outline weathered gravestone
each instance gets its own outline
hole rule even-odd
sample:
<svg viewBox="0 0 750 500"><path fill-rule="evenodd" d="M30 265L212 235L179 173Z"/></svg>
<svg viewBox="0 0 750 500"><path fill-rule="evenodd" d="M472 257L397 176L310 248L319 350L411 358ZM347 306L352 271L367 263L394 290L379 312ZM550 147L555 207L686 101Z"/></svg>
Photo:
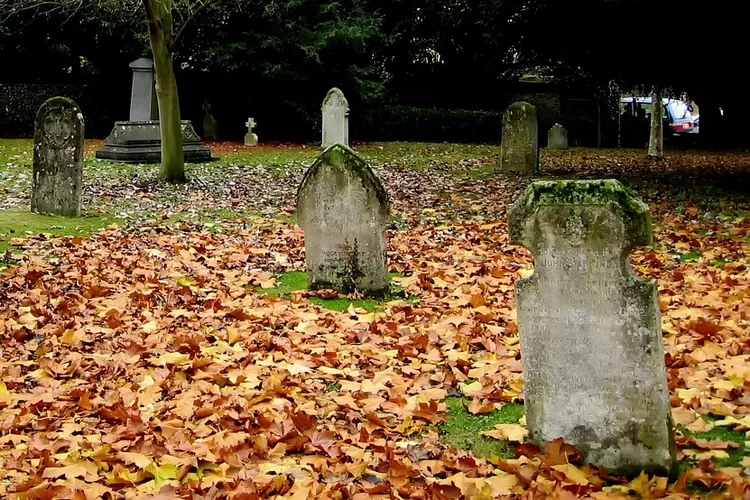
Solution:
<svg viewBox="0 0 750 500"><path fill-rule="evenodd" d="M564 126L558 123L555 123L548 132L548 149L568 149L568 136L567 131Z"/></svg>
<svg viewBox="0 0 750 500"><path fill-rule="evenodd" d="M42 104L36 116L34 137L33 185L32 189L31 210L34 212L68 216L79 216L81 209L82 178L83 164L84 118L77 104L71 100L63 97L54 97Z"/></svg>
<svg viewBox="0 0 750 500"><path fill-rule="evenodd" d="M255 118L250 117L245 124L248 128L248 131L244 138L244 144L247 146L258 146L258 138L257 134L253 132L254 127L258 125L257 124L254 119Z"/></svg>
<svg viewBox="0 0 750 500"><path fill-rule="evenodd" d="M502 132L501 168L505 170L529 173L537 173L539 169L538 129L536 108L527 102L522 101L511 104L503 115L502 121L503 125Z"/></svg>
<svg viewBox="0 0 750 500"><path fill-rule="evenodd" d="M348 132L349 108L348 103L342 91L337 88L332 88L327 94L322 105L322 148L324 149L334 144L340 144L349 145L349 130Z"/></svg>
<svg viewBox="0 0 750 500"><path fill-rule="evenodd" d="M217 121L211 112L211 105L206 98L202 106L203 111L204 109L203 128L203 139L217 139Z"/></svg>
<svg viewBox="0 0 750 500"><path fill-rule="evenodd" d="M651 243L651 225L648 207L615 180L534 182L514 204L509 215L510 242L525 246L532 252L535 262L535 274L516 283L517 310L525 388L525 409L530 439L538 445L560 437L577 447L587 461L606 468L614 474L637 474L642 470L661 474L673 471L675 456L656 284L635 275L628 258L631 248Z"/></svg>
<svg viewBox="0 0 750 500"><path fill-rule="evenodd" d="M305 249L309 288L314 289L331 288L347 294L355 290L374 296L384 295L388 290L389 280L386 261L386 228L389 221L389 205L385 189L376 175L362 159L346 146L337 144L326 149L305 174L297 195L297 212L299 223L305 233Z"/></svg>

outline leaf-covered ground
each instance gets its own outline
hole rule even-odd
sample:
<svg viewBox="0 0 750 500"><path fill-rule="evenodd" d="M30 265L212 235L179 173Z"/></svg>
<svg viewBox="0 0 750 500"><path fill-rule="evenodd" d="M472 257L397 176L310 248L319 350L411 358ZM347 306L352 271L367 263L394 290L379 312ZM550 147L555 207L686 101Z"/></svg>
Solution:
<svg viewBox="0 0 750 500"><path fill-rule="evenodd" d="M750 203L747 198L750 155L697 152L670 153L666 162L652 165L637 151L579 149L542 153L543 177L618 177L650 204L654 221L655 245L634 252L631 260L638 274L658 280L671 399L678 428L679 478L617 478L577 461L575 452L559 441L540 451L523 442L522 381L512 283L533 269L528 251L507 244L506 209L530 179L493 172L499 150L495 147L415 144L370 144L357 147L382 177L392 199L393 221L389 230L389 264L396 292L390 301L357 308L358 297L312 296L289 281L304 269L303 232L294 225L294 194L302 172L318 150L286 145L251 150L225 143L213 144L220 161L191 167L187 186L165 186L157 181L155 167L114 165L87 157L85 175L88 225L58 220L64 238L39 233L55 229L25 220L30 176L29 141L0 141L0 203L12 217L0 217L0 231L10 245L0 279L0 319L4 328L0 361L0 496L22 498L380 498L742 498L749 495L747 433L750 429L750 269ZM353 304L342 311L326 307L332 298Z"/></svg>

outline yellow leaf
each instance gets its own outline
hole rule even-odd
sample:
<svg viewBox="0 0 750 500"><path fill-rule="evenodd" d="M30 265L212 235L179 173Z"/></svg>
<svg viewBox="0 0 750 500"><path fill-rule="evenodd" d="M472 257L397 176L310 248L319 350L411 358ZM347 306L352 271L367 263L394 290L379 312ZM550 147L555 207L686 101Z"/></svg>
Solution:
<svg viewBox="0 0 750 500"><path fill-rule="evenodd" d="M5 401L9 400L11 395L5 383L4 382L0 382L0 400Z"/></svg>
<svg viewBox="0 0 750 500"><path fill-rule="evenodd" d="M156 332L158 329L158 323L156 320L152 320L142 325L141 328L144 332L150 334Z"/></svg>
<svg viewBox="0 0 750 500"><path fill-rule="evenodd" d="M677 396L683 401L689 401L696 397L700 395L701 390L696 388L689 389L677 389L676 392Z"/></svg>
<svg viewBox="0 0 750 500"><path fill-rule="evenodd" d="M139 469L144 469L149 466L152 462L150 458L144 454L132 452L120 452L116 455L127 464L132 464L136 465Z"/></svg>
<svg viewBox="0 0 750 500"><path fill-rule="evenodd" d="M481 434L499 440L517 442L523 442L528 433L527 429L517 424L496 424L492 430L480 432Z"/></svg>
<svg viewBox="0 0 750 500"><path fill-rule="evenodd" d="M460 384L460 388L464 395L471 397L475 395L480 392L483 388L482 382L475 381L469 384Z"/></svg>
<svg viewBox="0 0 750 500"><path fill-rule="evenodd" d="M502 495L508 495L512 493L512 489L518 484L518 480L516 476L512 474L505 474L501 475L497 475L486 479L486 481L490 486L494 499Z"/></svg>
<svg viewBox="0 0 750 500"><path fill-rule="evenodd" d="M83 340L84 334L81 330L67 329L62 336L59 337L60 342L66 345L73 346L79 344Z"/></svg>
<svg viewBox="0 0 750 500"><path fill-rule="evenodd" d="M574 465L570 464L564 464L560 465L552 466L552 468L559 471L563 473L568 481L574 484L581 485L586 485L590 483L585 473L583 472Z"/></svg>
<svg viewBox="0 0 750 500"><path fill-rule="evenodd" d="M150 363L156 366L165 366L171 364L178 364L188 362L190 359L189 355L177 352L172 352L168 353L165 353L157 357L152 357L148 359Z"/></svg>

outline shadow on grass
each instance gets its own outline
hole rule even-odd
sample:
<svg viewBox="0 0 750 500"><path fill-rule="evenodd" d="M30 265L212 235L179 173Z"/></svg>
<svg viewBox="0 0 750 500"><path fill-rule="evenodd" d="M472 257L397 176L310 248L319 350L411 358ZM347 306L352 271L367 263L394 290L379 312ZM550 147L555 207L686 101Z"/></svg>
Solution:
<svg viewBox="0 0 750 500"><path fill-rule="evenodd" d="M524 414L523 405L511 403L506 404L500 409L487 414L473 415L467 410L465 404L469 402L469 399L458 397L450 397L445 400L449 408L448 417L446 421L438 425L439 432L444 442L452 447L472 452L475 456L485 458L495 457L506 458L514 458L514 451L510 443L482 436L480 432L491 430L496 424L517 424Z"/></svg>

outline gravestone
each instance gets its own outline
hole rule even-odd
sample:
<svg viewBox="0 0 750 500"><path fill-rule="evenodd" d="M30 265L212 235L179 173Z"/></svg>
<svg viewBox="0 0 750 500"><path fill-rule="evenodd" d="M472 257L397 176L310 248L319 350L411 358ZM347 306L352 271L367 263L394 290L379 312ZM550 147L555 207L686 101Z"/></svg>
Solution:
<svg viewBox="0 0 750 500"><path fill-rule="evenodd" d="M158 120L158 106L155 89L154 66L152 59L141 58L132 62L129 66L133 73L131 93L130 116L130 121L139 121Z"/></svg>
<svg viewBox="0 0 750 500"><path fill-rule="evenodd" d="M389 222L389 205L386 192L379 179L366 163L349 148L339 143L326 149L305 174L297 195L297 212L299 224L305 231L305 250L309 289L333 289L343 293L350 293L356 290L371 296L382 296L388 292L389 279L386 260L386 228Z"/></svg>
<svg viewBox="0 0 750 500"><path fill-rule="evenodd" d="M204 110L203 129L203 139L217 139L217 121L210 111L212 105L205 99L202 108Z"/></svg>
<svg viewBox="0 0 750 500"><path fill-rule="evenodd" d="M83 160L84 118L77 104L71 100L63 97L54 97L42 104L36 116L34 135L33 184L32 190L31 207L32 212L76 217L80 215L81 207Z"/></svg>
<svg viewBox="0 0 750 500"><path fill-rule="evenodd" d="M560 437L577 448L587 462L606 467L611 473L629 475L645 471L658 474L670 473L675 465L675 453L663 349L659 307L655 282L639 278L631 268L628 256L633 247L651 244L651 225L648 207L615 180L549 182L533 182L514 204L509 214L510 242L525 246L533 253L535 264L534 275L516 282L517 310L525 389L525 411L530 440L539 446Z"/></svg>
<svg viewBox="0 0 750 500"><path fill-rule="evenodd" d="M342 91L337 88L332 88L327 94L322 105L322 148L324 149L334 144L340 144L349 145L349 108L348 103Z"/></svg>
<svg viewBox="0 0 750 500"><path fill-rule="evenodd" d="M247 146L257 146L258 142L258 136L253 132L253 128L258 125L251 116L245 124L248 128L248 131L244 138L244 144Z"/></svg>
<svg viewBox="0 0 750 500"><path fill-rule="evenodd" d="M564 126L558 123L555 123L548 132L548 149L568 149L569 146L568 141L568 136L567 131Z"/></svg>
<svg viewBox="0 0 750 500"><path fill-rule="evenodd" d="M523 101L512 103L503 114L502 123L503 123L502 134L501 166L503 170L527 173L538 173L539 166L538 128L536 110L535 106Z"/></svg>

